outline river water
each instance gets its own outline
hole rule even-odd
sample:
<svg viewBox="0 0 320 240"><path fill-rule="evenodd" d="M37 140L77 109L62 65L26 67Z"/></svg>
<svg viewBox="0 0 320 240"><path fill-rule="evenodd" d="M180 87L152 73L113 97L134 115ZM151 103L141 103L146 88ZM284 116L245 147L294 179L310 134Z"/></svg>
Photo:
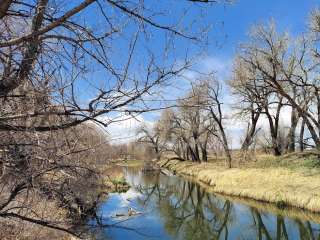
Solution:
<svg viewBox="0 0 320 240"><path fill-rule="evenodd" d="M200 185L177 176L169 176L159 173L144 173L138 168L121 168L131 188L126 193L112 193L103 204L99 207L96 219L92 219L89 223L97 239L129 240L142 239L188 239L192 240L223 239L320 239L320 216L297 210L280 210L273 206L254 202L247 203L240 200L236 200L216 195L207 191Z"/></svg>

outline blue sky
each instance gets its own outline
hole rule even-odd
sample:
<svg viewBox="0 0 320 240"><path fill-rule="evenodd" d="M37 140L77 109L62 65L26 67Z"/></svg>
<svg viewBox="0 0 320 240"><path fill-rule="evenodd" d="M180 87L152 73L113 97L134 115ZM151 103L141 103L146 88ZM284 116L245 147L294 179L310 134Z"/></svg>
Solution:
<svg viewBox="0 0 320 240"><path fill-rule="evenodd" d="M223 22L223 26L214 28L216 29L210 34L212 43L213 43L217 37L223 47L217 48L214 43L209 48L208 55L217 57L218 58L232 58L235 52L237 45L241 42L246 41L248 32L252 26L257 23L264 23L270 19L274 19L277 24L279 30L288 30L293 35L299 34L305 31L310 13L314 8L320 6L320 2L316 0L237 0L234 4L222 6L223 5L218 5L210 11L212 15L214 15L217 22Z"/></svg>
<svg viewBox="0 0 320 240"><path fill-rule="evenodd" d="M279 30L288 30L292 35L296 35L306 30L309 15L312 9L320 5L319 0L234 0L232 4L222 3L212 5L204 4L193 4L185 0L146 0L144 3L146 8L150 8L153 12L165 12L166 16L161 15L153 17L154 20L163 25L171 25L179 21L184 10L188 9L188 13L183 20L185 26L189 26L190 22L195 19L198 20L188 31L196 35L202 26L213 25L208 35L208 44L206 48L202 49L198 46L183 38L177 38L175 45L174 50L169 52L169 57L163 58L164 46L167 32L148 26L148 40L140 32L138 42L134 56L134 60L129 71L138 77L143 78L143 69L147 64L147 47L156 57L156 61L163 66L170 65L173 60L184 59L187 51L190 58L201 51L205 56L202 55L200 59L196 61L196 68L203 70L211 70L215 68L214 64L210 67L208 64L216 63L218 70L222 69L226 72L231 71L230 64L239 44L246 41L248 32L253 25L257 23L264 23L271 19L275 21ZM128 57L128 45L130 39L137 29L137 24L130 22L125 28L121 36L109 42L112 48L108 49L108 56L112 65L121 69L126 65ZM99 30L104 31L108 27L102 20L103 16L97 12L95 12L96 8L89 9L85 18L92 26ZM105 85L106 82L112 83L107 74L95 64L93 64L94 73L91 77L90 82L94 82L97 85ZM118 13L111 8L110 5L105 5L104 9L108 16L113 16L115 25L125 21L125 16ZM151 12L145 11L146 15L151 14ZM210 61L204 61L207 56ZM88 96L95 94L92 91ZM203 10L204 15L200 16ZM100 21L103 25L98 25Z"/></svg>
<svg viewBox="0 0 320 240"><path fill-rule="evenodd" d="M231 4L216 4L209 8L203 20L205 24L212 24L212 29L209 33L208 39L209 43L201 56L194 64L194 68L203 72L216 71L218 79L223 80L232 72L232 62L233 58L236 53L239 44L247 41L249 32L253 25L266 23L271 20L275 21L278 31L288 31L291 36L295 36L307 31L308 22L311 11L317 7L320 7L320 1L314 0L236 0ZM185 49L192 53L196 53L197 49L193 51L192 46L188 42L182 41L178 53L181 53L181 58L183 58ZM190 14L190 18L195 17ZM180 4L178 2L172 5ZM193 13L198 15L198 12ZM158 42L156 44L162 44ZM175 9L174 5L172 8Z"/></svg>
<svg viewBox="0 0 320 240"><path fill-rule="evenodd" d="M240 43L247 40L250 29L254 24L265 23L272 19L274 20L279 31L288 31L291 36L299 35L307 30L307 25L310 14L313 8L320 7L320 2L315 0L238 0L231 4L217 4L205 10L205 16L201 19L203 24L212 24L212 29L209 33L208 37L209 43L203 51L203 55L196 62L195 68L202 71L210 71L215 70L222 80L232 71L231 66L232 60ZM165 25L170 25L170 23L177 21L183 10L189 6L184 0L165 0L159 1L149 0L144 3L154 10L167 10L172 18L164 18L160 16L155 18ZM161 61L161 55L164 45L164 35L163 31L152 29L150 31L151 36L148 41L142 40L137 47L136 60L143 65L145 59L145 44L157 55L159 55L158 61ZM121 138L130 135L135 135L134 128L140 124L133 120L129 120L111 127L107 130L116 138ZM171 57L177 59L184 59L186 50L190 56L199 52L199 48L183 39L177 41L175 50ZM122 65L122 59L126 59L126 48L124 43L119 42L120 55L115 51L118 55L113 59L117 64ZM145 121L152 122L159 116L159 112L149 113L139 117L139 121ZM184 21L189 21L201 14L201 9L191 9ZM201 22L195 24L191 30L193 32L197 32ZM132 66L132 72L140 72L138 64ZM166 96L172 98L174 90L170 90ZM134 30L134 26L128 26L128 30L131 34ZM237 124L232 131L236 132L239 131ZM183 83L178 82L178 85L183 86Z"/></svg>

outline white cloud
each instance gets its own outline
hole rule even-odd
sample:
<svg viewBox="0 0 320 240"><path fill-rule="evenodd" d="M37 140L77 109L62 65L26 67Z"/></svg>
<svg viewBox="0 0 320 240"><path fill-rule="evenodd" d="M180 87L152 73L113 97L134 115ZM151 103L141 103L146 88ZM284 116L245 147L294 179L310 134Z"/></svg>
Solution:
<svg viewBox="0 0 320 240"><path fill-rule="evenodd" d="M193 68L194 71L189 70L185 71L182 78L175 79L170 86L168 86L162 90L161 97L159 97L159 106L163 106L167 104L172 104L172 101L166 102L162 100L173 100L184 95L190 86L188 81L195 79L199 76L199 72L204 73L215 72L218 79L223 81L229 78L232 70L232 63L231 59L224 59L208 56L204 56L196 62ZM109 134L112 143L118 144L119 143L126 143L135 140L137 136L136 132L138 127L144 124L152 126L159 116L159 112L150 112L133 118L129 116L121 115L116 115L117 122L111 123L106 129ZM227 133L233 148L238 148L241 144L241 140L244 136L247 126L246 122L234 118L234 110L230 107L238 100L231 96L229 91L224 91L223 101L224 103L224 112L228 118L225 122ZM281 126L290 126L291 108L289 107L284 107L281 112L280 121ZM262 128L268 132L269 128L269 123L267 118L263 115L259 118L258 128ZM106 122L111 118L105 117ZM274 114L274 108L270 112ZM152 120L145 120L147 119L154 119Z"/></svg>
<svg viewBox="0 0 320 240"><path fill-rule="evenodd" d="M229 78L231 72L232 66L232 61L233 60L229 59L218 58L210 56L202 56L195 61L192 67L184 72L183 75L184 78L190 81L194 80L202 74L215 73L215 74L218 79L223 81Z"/></svg>
<svg viewBox="0 0 320 240"><path fill-rule="evenodd" d="M120 193L119 195L121 199L121 204L120 202L121 207L130 207L132 199L133 200L135 200L139 198L141 198L144 196L139 192L137 191L132 188L130 188L127 192L123 193Z"/></svg>
<svg viewBox="0 0 320 240"><path fill-rule="evenodd" d="M106 129L108 133L111 143L116 144L129 143L127 142L133 141L137 139L137 130L140 125L145 124L152 126L153 122L145 120L143 116L139 115L134 117L125 115L119 115L113 118L117 121L110 123ZM102 118L98 119L103 122L105 118L105 121L110 121L110 117L104 117Z"/></svg>
<svg viewBox="0 0 320 240"><path fill-rule="evenodd" d="M215 73L216 79L223 81L229 78L231 71L232 64L232 60L228 59L218 58L205 55L207 56L202 56L194 60L192 66L182 72L180 76L173 79L167 84L168 85L161 90L161 99L169 100L167 99L173 100L181 97L186 94L186 93L191 87L190 83L198 78L203 74ZM181 68L184 63L185 62L181 61Z"/></svg>
<svg viewBox="0 0 320 240"><path fill-rule="evenodd" d="M201 60L199 64L203 67L201 67L204 71L208 72L212 71L216 73L216 77L220 80L226 80L230 75L232 68L232 61L229 59L223 59L212 57L206 57Z"/></svg>
<svg viewBox="0 0 320 240"><path fill-rule="evenodd" d="M241 145L241 140L244 136L246 131L247 123L238 119L230 116L234 115L231 113L229 114L230 118L225 121L228 137L232 143L232 147L235 148L239 148ZM280 114L280 127L290 127L291 123L291 108L289 107L283 107ZM268 133L270 128L268 119L265 115L261 115L258 121L257 125L257 129L260 128L265 132ZM275 115L275 109L271 109L270 111L273 116Z"/></svg>

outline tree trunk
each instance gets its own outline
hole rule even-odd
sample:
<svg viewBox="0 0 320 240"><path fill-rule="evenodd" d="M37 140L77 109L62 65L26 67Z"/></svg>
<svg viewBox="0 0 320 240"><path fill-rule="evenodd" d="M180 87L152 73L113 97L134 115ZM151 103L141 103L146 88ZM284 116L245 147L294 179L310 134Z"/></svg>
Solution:
<svg viewBox="0 0 320 240"><path fill-rule="evenodd" d="M39 53L39 49L41 41L39 37L40 36L36 36L31 39L26 46L20 65L20 68L15 77L7 77L0 82L0 95L7 95L11 91L18 87L20 85L27 79L29 75L33 65ZM48 2L48 0L39 0L37 6L36 13L32 20L32 24L31 31L36 32L40 29L43 23L45 12Z"/></svg>
<svg viewBox="0 0 320 240"><path fill-rule="evenodd" d="M208 158L207 157L207 151L205 147L201 147L202 157L202 161L207 162Z"/></svg>
<svg viewBox="0 0 320 240"><path fill-rule="evenodd" d="M315 144L317 150L320 151L320 140L315 129L312 124L306 116L304 116L306 125L307 125L309 131Z"/></svg>
<svg viewBox="0 0 320 240"><path fill-rule="evenodd" d="M219 117L215 114L212 108L210 108L210 111L213 118L217 124L218 125L222 140L221 138L220 141L222 142L223 146L226 156L226 166L229 168L233 167L232 166L232 159L230 151L228 144L228 142L222 123L222 118L220 106L219 104L219 113L220 111Z"/></svg>
<svg viewBox="0 0 320 240"><path fill-rule="evenodd" d="M156 153L156 157L157 161L160 161L161 157L161 154L158 150Z"/></svg>
<svg viewBox="0 0 320 240"><path fill-rule="evenodd" d="M209 134L209 132L207 132L206 135L205 139L202 144L200 144L201 151L202 155L201 158L202 156L202 161L207 162L208 158L207 153L207 146Z"/></svg>
<svg viewBox="0 0 320 240"><path fill-rule="evenodd" d="M288 141L287 145L286 149L287 147L288 152L294 152L295 150L296 134L296 130L299 118L298 118L296 109L294 108L292 108L291 117L291 126L287 137Z"/></svg>
<svg viewBox="0 0 320 240"><path fill-rule="evenodd" d="M190 159L189 147L187 145L186 150L186 160L189 161Z"/></svg>
<svg viewBox="0 0 320 240"><path fill-rule="evenodd" d="M194 154L197 162L201 162L200 154L198 145L199 144L195 143L194 148Z"/></svg>
<svg viewBox="0 0 320 240"><path fill-rule="evenodd" d="M219 125L221 133L223 145L226 156L226 165L229 169L230 168L233 166L231 165L232 159L230 149L229 150L227 138L224 131L223 127Z"/></svg>
<svg viewBox="0 0 320 240"><path fill-rule="evenodd" d="M256 113L252 113L254 114L251 121L251 125L248 129L245 140L244 141L242 144L241 149L241 151L247 151L252 143L253 142L253 138L256 132L256 127L260 114L260 112Z"/></svg>
<svg viewBox="0 0 320 240"><path fill-rule="evenodd" d="M188 152L191 157L191 160L194 162L198 161L198 160L194 152L190 146L189 144L188 148Z"/></svg>
<svg viewBox="0 0 320 240"><path fill-rule="evenodd" d="M14 0L2 0L0 6L0 19L1 19L8 14L7 13L7 12L9 8L13 1Z"/></svg>
<svg viewBox="0 0 320 240"><path fill-rule="evenodd" d="M270 133L272 141L272 148L275 156L280 156L281 154L280 148L279 148L277 136L278 136L278 132L277 125L276 127L273 123L272 116L266 111L267 112L267 116L269 123L270 129Z"/></svg>
<svg viewBox="0 0 320 240"><path fill-rule="evenodd" d="M301 128L300 127L299 142L299 148L300 152L303 152L304 150L304 139L305 123L305 119L302 119Z"/></svg>

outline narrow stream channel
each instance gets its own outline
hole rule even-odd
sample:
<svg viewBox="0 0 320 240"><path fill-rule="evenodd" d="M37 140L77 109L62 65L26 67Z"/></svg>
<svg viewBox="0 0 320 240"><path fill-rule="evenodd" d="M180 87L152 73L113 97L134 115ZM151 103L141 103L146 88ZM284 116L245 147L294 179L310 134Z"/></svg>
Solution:
<svg viewBox="0 0 320 240"><path fill-rule="evenodd" d="M320 216L299 211L283 211L261 204L255 206L226 198L207 192L199 185L177 176L168 176L160 173L144 173L138 168L123 168L126 179L132 188L125 193L111 193L108 198L100 207L97 214L100 220L91 220L89 224L97 226L92 228L98 240L99 239L126 240L145 239L190 239L194 240L219 239L320 239ZM98 227L98 221L102 225L108 225L108 227Z"/></svg>

